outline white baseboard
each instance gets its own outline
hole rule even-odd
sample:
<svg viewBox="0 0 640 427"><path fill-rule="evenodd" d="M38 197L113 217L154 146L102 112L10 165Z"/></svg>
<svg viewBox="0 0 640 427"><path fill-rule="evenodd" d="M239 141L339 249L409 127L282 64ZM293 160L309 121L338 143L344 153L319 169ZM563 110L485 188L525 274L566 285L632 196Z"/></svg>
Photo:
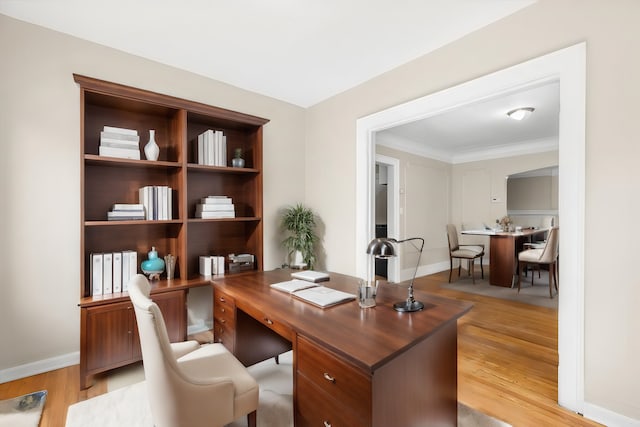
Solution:
<svg viewBox="0 0 640 427"><path fill-rule="evenodd" d="M74 352L54 357L6 369L0 371L0 383L3 383L57 369L79 364L80 354L79 352Z"/></svg>
<svg viewBox="0 0 640 427"><path fill-rule="evenodd" d="M640 426L640 420L631 418L593 404L584 401L583 414L584 417L610 427L636 427Z"/></svg>

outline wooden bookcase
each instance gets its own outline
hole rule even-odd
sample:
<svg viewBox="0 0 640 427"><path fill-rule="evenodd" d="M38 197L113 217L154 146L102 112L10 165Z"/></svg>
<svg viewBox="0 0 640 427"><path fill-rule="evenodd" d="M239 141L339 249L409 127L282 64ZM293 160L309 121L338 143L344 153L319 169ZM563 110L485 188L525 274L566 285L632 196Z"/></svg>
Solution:
<svg viewBox="0 0 640 427"><path fill-rule="evenodd" d="M173 341L186 339L186 294L191 287L210 285L209 279L199 275L199 256L249 253L255 256L255 269L263 270L262 176L262 129L268 120L203 104L74 74L74 81L80 85L81 141L81 272L80 295L81 321L81 388L86 388L90 375L140 360L139 344L130 335L137 333L126 293L91 296L90 255L96 253L136 250L138 259L137 271L153 245L161 256L172 254L177 258L174 280L167 280L165 275L152 284L152 297L159 302ZM115 203L138 203L138 189L147 185L170 186L173 190L172 204L173 220L157 220L107 221L107 212ZM197 136L208 129L224 131L227 142L227 164L231 163L235 148L242 148L245 168L205 166L198 164L196 150ZM138 130L140 138L141 161L99 156L100 133L105 125ZM227 219L195 219L195 208L200 199L210 195L225 195L231 197L235 206L236 217ZM143 148L148 140L150 129L155 129L155 139L160 148L158 161L145 160ZM105 351L113 353L108 357L98 354Z"/></svg>

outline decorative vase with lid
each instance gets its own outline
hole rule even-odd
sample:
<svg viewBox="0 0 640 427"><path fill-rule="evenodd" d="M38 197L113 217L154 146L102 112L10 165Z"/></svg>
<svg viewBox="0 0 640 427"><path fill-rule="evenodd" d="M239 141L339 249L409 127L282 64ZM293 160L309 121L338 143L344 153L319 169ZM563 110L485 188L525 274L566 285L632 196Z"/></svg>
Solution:
<svg viewBox="0 0 640 427"><path fill-rule="evenodd" d="M155 130L149 130L150 135L148 143L144 147L144 151L146 159L154 161L158 160L159 154L159 147L155 140Z"/></svg>
<svg viewBox="0 0 640 427"><path fill-rule="evenodd" d="M146 274L150 275L150 279L154 276L157 277L163 272L165 267L165 263L163 259L158 257L158 253L155 247L152 247L151 251L148 252L148 259L141 262L141 270Z"/></svg>
<svg viewBox="0 0 640 427"><path fill-rule="evenodd" d="M234 157L232 160L232 167L236 167L240 168L244 167L245 163L244 159L242 157L242 149L240 148L236 148L234 152Z"/></svg>

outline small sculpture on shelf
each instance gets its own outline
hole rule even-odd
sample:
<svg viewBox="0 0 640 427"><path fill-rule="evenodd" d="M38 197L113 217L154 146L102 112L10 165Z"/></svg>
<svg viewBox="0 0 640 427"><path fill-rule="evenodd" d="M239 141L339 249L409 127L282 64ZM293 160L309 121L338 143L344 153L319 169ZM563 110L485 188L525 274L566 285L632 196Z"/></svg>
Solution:
<svg viewBox="0 0 640 427"><path fill-rule="evenodd" d="M149 281L158 280L161 273L163 273L165 267L165 263L163 259L158 257L158 253L155 247L152 247L151 251L148 252L148 259L141 262L141 269L143 273L149 275Z"/></svg>
<svg viewBox="0 0 640 427"><path fill-rule="evenodd" d="M243 168L245 164L245 160L242 157L242 148L236 148L234 152L234 157L232 160L232 167L234 167Z"/></svg>
<svg viewBox="0 0 640 427"><path fill-rule="evenodd" d="M167 279L171 281L174 277L175 271L176 258L173 254L169 254L164 257L166 267L167 275Z"/></svg>

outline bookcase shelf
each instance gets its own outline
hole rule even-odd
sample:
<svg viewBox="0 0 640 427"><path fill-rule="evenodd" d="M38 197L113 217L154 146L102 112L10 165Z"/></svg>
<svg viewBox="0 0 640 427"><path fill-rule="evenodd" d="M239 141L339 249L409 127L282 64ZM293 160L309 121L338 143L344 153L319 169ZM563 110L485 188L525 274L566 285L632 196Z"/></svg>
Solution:
<svg viewBox="0 0 640 427"><path fill-rule="evenodd" d="M96 165L118 167L154 168L162 169L167 168L173 168L178 169L183 167L181 163L176 162L162 161L136 160L132 159L124 159L108 157L90 154L85 154L84 158L85 160L85 164L89 166Z"/></svg>
<svg viewBox="0 0 640 427"><path fill-rule="evenodd" d="M197 171L209 173L234 174L256 174L260 172L260 169L248 168L249 167L242 168L226 167L210 166L190 163L187 166L190 171Z"/></svg>
<svg viewBox="0 0 640 427"><path fill-rule="evenodd" d="M109 335L119 333L110 329L115 319L122 324L136 324L127 315L128 295L123 292L92 296L90 261L92 253L106 253L130 250L137 253L137 272L151 247L155 247L160 257L171 254L176 257L175 276L168 281L163 274L160 281L152 282L152 296L158 297L177 319L165 318L176 339L186 339L186 307L176 312L176 307L184 303L189 287L209 285L209 279L199 275L199 255L254 254L256 270L263 269L262 181L262 128L269 120L199 103L74 74L74 80L80 86L81 142L81 273L80 293L81 321L81 388L86 388L90 375L140 360L139 350L123 341L130 338ZM107 221L107 213L114 204L139 204L139 190L146 186L171 187L172 219ZM226 138L226 164L230 165L235 149L242 149L245 168L201 165L197 161L197 136L210 129L223 132ZM140 160L100 156L101 134L105 126L135 130L139 136ZM203 197L221 195L231 197L235 208L235 218L209 219L195 218L196 206ZM144 153L150 130L154 130L160 153L157 161L146 160ZM115 347L127 348L127 354L115 354L103 360L94 353L101 351L99 342L116 343Z"/></svg>

